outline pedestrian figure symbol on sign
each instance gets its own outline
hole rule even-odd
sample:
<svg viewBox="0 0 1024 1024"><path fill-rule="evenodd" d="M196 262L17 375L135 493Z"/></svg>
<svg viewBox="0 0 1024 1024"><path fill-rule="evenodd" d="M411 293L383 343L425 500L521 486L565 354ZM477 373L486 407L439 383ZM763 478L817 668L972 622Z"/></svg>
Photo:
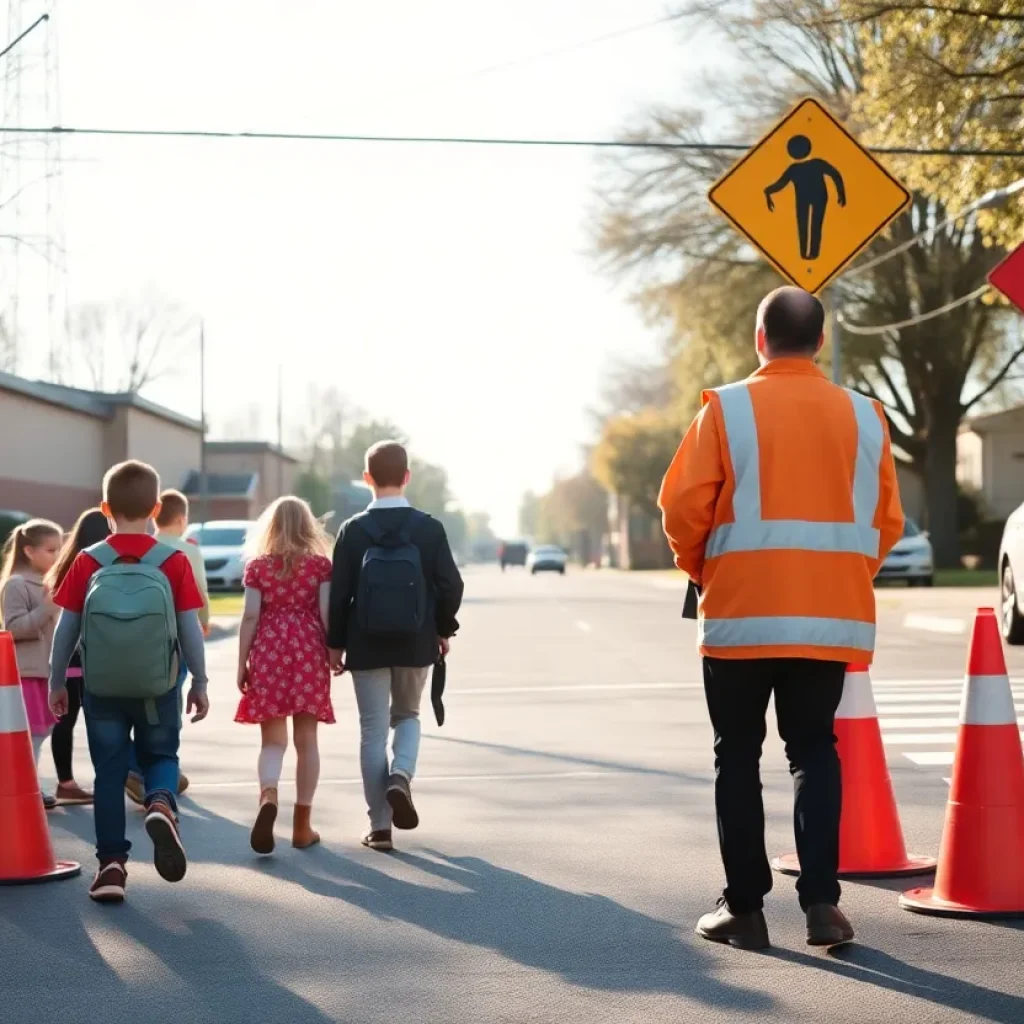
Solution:
<svg viewBox="0 0 1024 1024"><path fill-rule="evenodd" d="M830 199L826 178L831 178L836 191L838 205L843 208L846 204L845 186L841 173L825 159L809 158L812 151L812 144L808 136L799 134L791 137L787 144L787 152L794 161L775 182L764 189L768 210L774 212L773 195L792 185L795 193L797 228L801 257L809 261L816 260L820 255L825 214Z"/></svg>

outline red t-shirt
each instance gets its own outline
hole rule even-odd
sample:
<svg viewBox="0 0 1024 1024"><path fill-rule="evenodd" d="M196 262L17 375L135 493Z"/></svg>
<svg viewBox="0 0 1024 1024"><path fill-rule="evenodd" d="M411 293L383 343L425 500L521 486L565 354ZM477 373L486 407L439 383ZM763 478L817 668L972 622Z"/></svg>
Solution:
<svg viewBox="0 0 1024 1024"><path fill-rule="evenodd" d="M190 563L184 552L177 551L162 564L162 570L169 580L176 611L180 613L200 609L203 605L203 599L195 580ZM54 603L70 612L81 614L91 576L102 567L96 560L83 551L79 553L53 597ZM157 543L153 537L147 534L113 534L106 540L121 557L140 559Z"/></svg>

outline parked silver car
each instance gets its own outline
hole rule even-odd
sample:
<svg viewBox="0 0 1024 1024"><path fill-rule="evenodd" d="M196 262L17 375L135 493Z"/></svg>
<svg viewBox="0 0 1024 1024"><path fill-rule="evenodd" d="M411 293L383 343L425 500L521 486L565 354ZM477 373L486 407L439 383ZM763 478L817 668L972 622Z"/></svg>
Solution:
<svg viewBox="0 0 1024 1024"><path fill-rule="evenodd" d="M1009 645L1024 645L1024 615L1021 610L1024 605L1024 503L1011 514L1006 523L1001 543L998 563L1000 575L1001 619L1002 636Z"/></svg>
<svg viewBox="0 0 1024 1024"><path fill-rule="evenodd" d="M244 548L249 530L254 524L250 521L224 520L192 525L187 531L186 538L197 543L203 556L208 587L212 590L226 590L239 591L243 589L242 583L245 563Z"/></svg>

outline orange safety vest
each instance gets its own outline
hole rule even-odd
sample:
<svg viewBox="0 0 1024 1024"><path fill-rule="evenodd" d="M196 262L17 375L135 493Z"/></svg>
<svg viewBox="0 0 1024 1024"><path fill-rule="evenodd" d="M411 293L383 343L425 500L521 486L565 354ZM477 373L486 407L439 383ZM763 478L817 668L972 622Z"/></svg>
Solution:
<svg viewBox="0 0 1024 1024"><path fill-rule="evenodd" d="M725 658L795 657L868 663L875 646L874 574L902 532L903 520L886 422L879 402L832 384L809 359L773 359L747 379L703 394L704 407L690 428L665 478L659 502L677 564L702 585L697 636L702 654Z"/></svg>

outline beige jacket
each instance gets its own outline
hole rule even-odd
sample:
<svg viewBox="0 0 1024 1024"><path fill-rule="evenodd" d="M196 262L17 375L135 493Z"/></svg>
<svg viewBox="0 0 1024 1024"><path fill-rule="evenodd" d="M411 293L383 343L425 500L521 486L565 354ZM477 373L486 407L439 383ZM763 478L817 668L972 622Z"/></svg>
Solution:
<svg viewBox="0 0 1024 1024"><path fill-rule="evenodd" d="M19 672L22 678L48 678L53 633L60 610L50 600L39 574L27 569L20 573L12 575L4 584L0 593L0 615L3 621L3 628L13 634Z"/></svg>
<svg viewBox="0 0 1024 1024"><path fill-rule="evenodd" d="M198 546L175 535L158 531L155 540L183 552L189 560L196 582L203 599L203 606L198 612L201 626L205 629L209 626L210 612L209 597L203 556Z"/></svg>

